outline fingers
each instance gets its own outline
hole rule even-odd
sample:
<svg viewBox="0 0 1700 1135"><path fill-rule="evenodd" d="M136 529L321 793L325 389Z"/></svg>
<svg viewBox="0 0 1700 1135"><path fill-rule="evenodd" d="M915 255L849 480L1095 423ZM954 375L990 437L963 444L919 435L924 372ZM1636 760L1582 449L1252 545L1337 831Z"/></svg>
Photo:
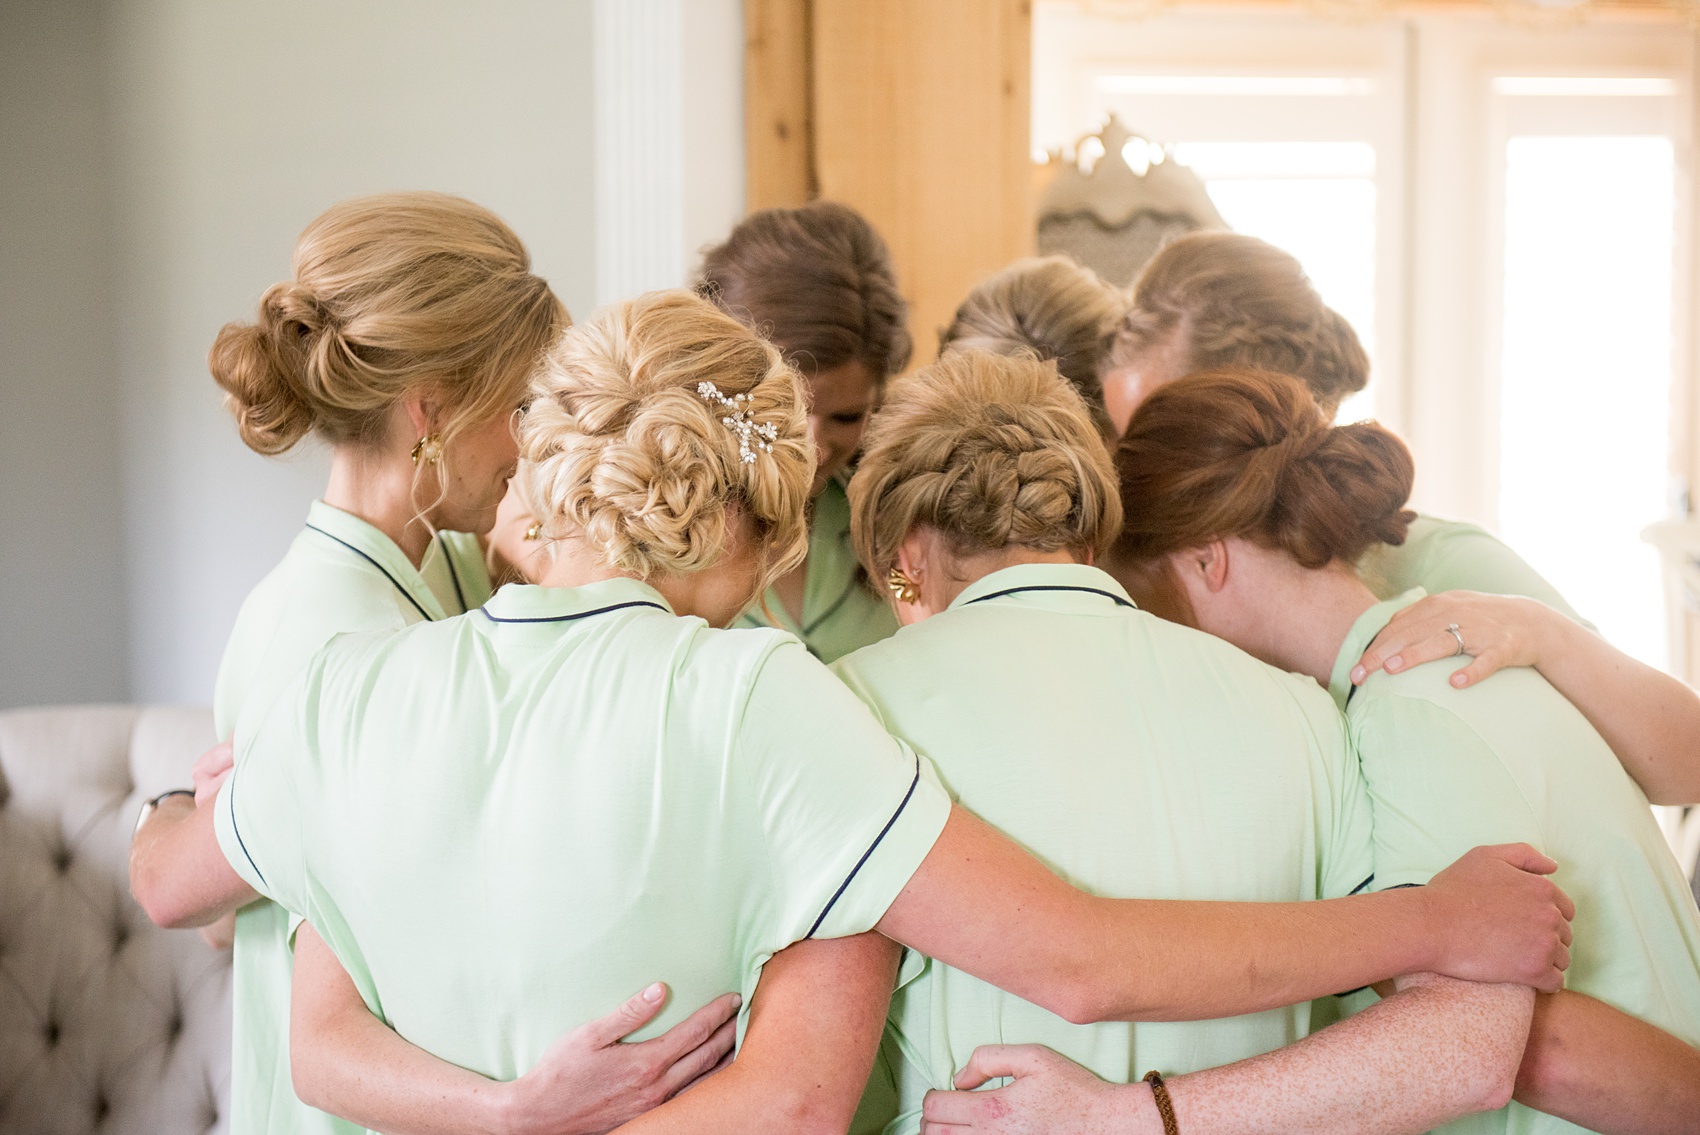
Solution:
<svg viewBox="0 0 1700 1135"><path fill-rule="evenodd" d="M1479 849L1484 853L1494 856L1521 870L1534 874L1549 875L1555 873L1558 867L1556 862L1525 843L1506 844L1489 846Z"/></svg>
<svg viewBox="0 0 1700 1135"><path fill-rule="evenodd" d="M642 1043L647 1047L652 1046L661 1063L670 1064L681 1059L707 1042L726 1023L733 1020L741 1004L741 995L730 993L717 998L697 1010L684 1020L660 1036Z"/></svg>
<svg viewBox="0 0 1700 1135"><path fill-rule="evenodd" d="M581 1026L581 1032L591 1043L593 1048L601 1048L616 1043L652 1020L661 1010L665 1004L668 990L666 984L658 982L649 986L635 995L611 1013Z"/></svg>
<svg viewBox="0 0 1700 1135"><path fill-rule="evenodd" d="M956 1088L963 1090L975 1088L993 1078L1032 1075L1041 1069L1049 1050L1040 1045L983 1045L976 1049L963 1069L957 1073L953 1081Z"/></svg>
<svg viewBox="0 0 1700 1135"><path fill-rule="evenodd" d="M662 1076L659 1085L665 1099L687 1090L700 1080L721 1070L731 1063L736 1035L736 1019L725 1020L702 1044L688 1052L669 1067Z"/></svg>
<svg viewBox="0 0 1700 1135"><path fill-rule="evenodd" d="M988 1101L997 1096L999 1092L947 1091L932 1090L926 1093L923 1102L923 1118L926 1125L922 1130L962 1130L986 1115Z"/></svg>
<svg viewBox="0 0 1700 1135"><path fill-rule="evenodd" d="M1449 681L1454 688L1463 689L1475 684L1503 668L1503 664L1496 652L1488 651L1476 657L1467 665L1452 674Z"/></svg>

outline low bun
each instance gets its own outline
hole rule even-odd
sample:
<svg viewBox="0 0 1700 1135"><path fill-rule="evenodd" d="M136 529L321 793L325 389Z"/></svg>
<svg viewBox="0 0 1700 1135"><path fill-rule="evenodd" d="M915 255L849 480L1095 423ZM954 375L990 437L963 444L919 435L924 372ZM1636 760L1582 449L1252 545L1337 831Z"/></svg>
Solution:
<svg viewBox="0 0 1700 1135"><path fill-rule="evenodd" d="M814 470L799 379L773 346L705 300L685 292L655 292L613 307L567 333L545 359L519 430L526 493L543 519L543 534L551 539L583 537L608 566L644 578L656 573L687 573L713 567L728 549L730 511L738 508L754 520L770 579L800 564L808 546L804 513ZM703 382L740 403L754 425L773 427L772 441L751 437L747 462L738 432L723 420L735 413L698 389Z"/></svg>
<svg viewBox="0 0 1700 1135"><path fill-rule="evenodd" d="M962 555L1019 546L1044 551L1105 551L1122 522L1111 464L1100 435L1078 392L1059 377L1054 364L1025 356L1000 356L978 351L955 350L895 385L869 426L863 455L849 487L852 536L864 569L880 579L896 561L898 547L916 526L934 528Z"/></svg>
<svg viewBox="0 0 1700 1135"><path fill-rule="evenodd" d="M310 223L296 244L292 278L266 290L253 323L226 324L209 352L208 364L246 445L267 456L285 452L311 432L333 445L368 445L385 440L397 402L428 390L443 412L436 428L448 453L458 433L510 413L521 400L538 360L568 318L544 280L531 273L526 248L498 216L467 200L437 193L396 193L357 198L335 205Z"/></svg>
<svg viewBox="0 0 1700 1135"><path fill-rule="evenodd" d="M282 282L269 289L261 299L257 323L228 323L221 329L207 358L210 373L225 395L225 405L235 417L242 441L256 452L270 456L285 453L309 433L315 425L315 413L302 388L312 341L312 328L298 316L303 306L297 285Z"/></svg>
<svg viewBox="0 0 1700 1135"><path fill-rule="evenodd" d="M1317 569L1336 562L1355 563L1375 543L1401 544L1415 514L1407 509L1415 468L1404 442L1372 421L1334 428L1300 380L1273 372L1221 370L1200 372L1160 387L1137 409L1115 457L1127 520L1115 555L1129 566L1147 565L1174 552L1238 536L1288 554L1303 567Z"/></svg>

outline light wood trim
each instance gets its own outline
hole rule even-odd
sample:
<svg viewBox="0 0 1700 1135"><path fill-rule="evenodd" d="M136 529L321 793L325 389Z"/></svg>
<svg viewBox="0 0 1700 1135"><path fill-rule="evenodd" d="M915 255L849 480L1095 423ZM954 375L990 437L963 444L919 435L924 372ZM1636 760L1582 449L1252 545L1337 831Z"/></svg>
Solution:
<svg viewBox="0 0 1700 1135"><path fill-rule="evenodd" d="M821 196L855 206L881 231L890 246L904 293L910 302L917 365L936 356L937 335L967 292L985 276L1034 248L1030 158L1030 4L1024 0L813 0L813 56L816 168Z"/></svg>
<svg viewBox="0 0 1700 1135"><path fill-rule="evenodd" d="M796 207L811 199L816 191L813 155L810 60L810 0L744 0L746 185L747 208L752 211L772 207Z"/></svg>

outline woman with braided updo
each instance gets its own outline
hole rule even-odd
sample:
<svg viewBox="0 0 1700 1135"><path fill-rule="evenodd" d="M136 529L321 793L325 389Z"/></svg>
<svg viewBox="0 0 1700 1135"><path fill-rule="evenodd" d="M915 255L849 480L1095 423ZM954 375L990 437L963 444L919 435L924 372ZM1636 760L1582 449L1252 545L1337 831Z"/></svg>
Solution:
<svg viewBox="0 0 1700 1135"><path fill-rule="evenodd" d="M1073 385L1086 404L1096 426L1109 443L1119 434L1106 409L1101 376L1114 336L1128 310L1129 295L1065 255L1018 260L977 285L962 302L948 327L940 335L940 350L979 350L1001 355L1027 354L1055 362L1059 373Z"/></svg>
<svg viewBox="0 0 1700 1135"><path fill-rule="evenodd" d="M889 608L858 568L850 542L844 482L868 420L888 379L907 367L912 350L904 301L884 242L865 218L845 205L820 200L799 208L760 210L741 221L724 242L705 252L696 290L768 339L802 375L808 396L808 427L817 462L811 489L809 550L803 561L778 577L742 620L742 626L778 626L796 633L816 656L827 662L895 631Z"/></svg>
<svg viewBox="0 0 1700 1135"><path fill-rule="evenodd" d="M1420 589L1380 602L1354 568L1370 546L1398 542L1414 515L1406 509L1414 468L1404 444L1373 422L1333 427L1298 379L1263 372L1216 371L1190 375L1154 392L1137 411L1116 455L1127 522L1110 558L1114 569L1165 615L1217 635L1329 692L1345 718L1366 779L1375 817L1374 889L1424 884L1433 869L1472 844L1517 839L1538 845L1562 864L1558 877L1576 901L1576 949L1564 992L1539 998L1516 1103L1482 1129L1569 1132L1570 1124L1528 1111L1523 1102L1599 1130L1678 1130L1700 1113L1700 1013L1700 915L1642 795L1590 723L1533 669L1508 668L1460 691L1445 660L1372 677L1356 688L1350 675L1364 649L1394 616L1423 597Z"/></svg>
<svg viewBox="0 0 1700 1135"><path fill-rule="evenodd" d="M897 735L928 755L956 799L1078 885L1103 895L1277 903L1345 896L1363 889L1372 872L1371 824L1363 785L1334 708L1323 691L1212 638L1137 610L1121 584L1093 564L1107 553L1123 522L1111 461L1083 401L1049 363L956 351L895 386L875 420L850 490L856 546L868 570L891 582L902 632L839 661L834 668ZM1312 1047L1274 1052L1308 1031L1308 1004L1193 1024L1075 1024L934 958L896 993L877 1079L890 1132L916 1132L923 1120L1001 1131L1073 1131L1061 1114L1033 1114L1028 1084L995 1093L927 1094L930 1088L973 1087L987 1078L1031 1072L1061 1058L1029 1049L980 1048L1006 1040L1045 1044L1109 1081L1098 1099L1126 1124L1148 1113L1153 1099L1140 1077L1148 1068L1179 1077L1168 1085L1183 1130L1335 1130L1417 1131L1491 1103L1514 1069L1527 1023L1527 995L1434 977L1414 978L1375 1030L1353 1030ZM1397 1068L1401 1085L1434 1079L1434 1090L1363 1089ZM1285 1100L1267 1090L1273 1080L1307 1085Z"/></svg>
<svg viewBox="0 0 1700 1135"><path fill-rule="evenodd" d="M844 1130L868 1077L903 942L1076 1018L1219 1016L1265 1009L1422 965L1556 986L1564 958L1564 899L1547 881L1514 865L1551 869L1528 849L1472 857L1449 878L1419 892L1307 904L1117 902L1083 896L949 800L925 759L897 739L789 632L721 629L808 547L804 511L815 469L801 381L774 346L699 296L665 291L615 306L566 333L544 358L518 429L522 472L550 560L539 585L508 585L472 614L380 635L342 636L322 650L253 736L219 797L217 838L230 879L304 914L292 1041L297 1060L317 1065L368 1007L400 1034L494 1092L543 1059L614 990L660 975L677 995L645 1033L678 1020L687 1006L727 993L744 998L737 1060L677 1097L660 1084L628 1131L756 1134ZM358 1050L344 1051L353 1091L316 1100L358 1117L391 1080Z"/></svg>

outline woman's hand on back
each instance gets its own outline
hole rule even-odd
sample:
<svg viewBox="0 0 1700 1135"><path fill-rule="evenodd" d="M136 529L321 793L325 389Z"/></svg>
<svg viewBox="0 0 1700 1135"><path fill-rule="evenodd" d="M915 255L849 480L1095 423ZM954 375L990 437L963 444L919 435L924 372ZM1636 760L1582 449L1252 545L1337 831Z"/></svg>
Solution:
<svg viewBox="0 0 1700 1135"><path fill-rule="evenodd" d="M1468 661L1450 677L1451 686L1462 689L1475 684L1500 669L1519 666L1538 667L1549 648L1553 620L1565 617L1536 600L1516 596L1494 595L1468 591L1451 591L1426 597L1396 613L1366 651L1350 675L1354 685L1360 685L1379 669L1394 675L1412 667L1453 656L1468 656Z"/></svg>
<svg viewBox="0 0 1700 1135"><path fill-rule="evenodd" d="M622 1043L623 1038L643 1027L661 1011L668 989L658 982L639 993L613 1012L556 1039L536 1065L511 1085L508 1130L519 1135L573 1135L610 1130L660 1105L731 1062L740 996L725 993L661 1035L643 1042Z"/></svg>
<svg viewBox="0 0 1700 1135"><path fill-rule="evenodd" d="M1137 1131L1162 1132L1162 1124L1147 1084L1110 1084L1052 1049L1039 1045L988 1045L978 1047L954 1080L955 1091L929 1091L924 1098L921 1135L957 1135L975 1131L991 1135L1131 1135ZM1011 1083L995 1090L973 1091L993 1078L1013 1078Z"/></svg>
<svg viewBox="0 0 1700 1135"><path fill-rule="evenodd" d="M198 807L216 796L224 781L233 767L233 743L227 740L202 754L192 767L191 778L195 793L195 802Z"/></svg>
<svg viewBox="0 0 1700 1135"><path fill-rule="evenodd" d="M1434 904L1433 923L1439 930L1441 953L1431 971L1463 980L1490 983L1516 983L1553 993L1562 986L1563 972L1568 966L1574 903L1547 877L1557 869L1557 864L1528 845L1519 843L1474 848L1432 879L1423 890L1423 897Z"/></svg>

